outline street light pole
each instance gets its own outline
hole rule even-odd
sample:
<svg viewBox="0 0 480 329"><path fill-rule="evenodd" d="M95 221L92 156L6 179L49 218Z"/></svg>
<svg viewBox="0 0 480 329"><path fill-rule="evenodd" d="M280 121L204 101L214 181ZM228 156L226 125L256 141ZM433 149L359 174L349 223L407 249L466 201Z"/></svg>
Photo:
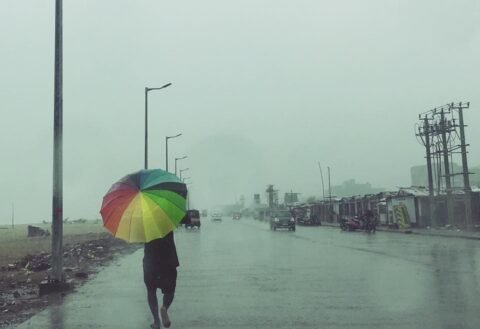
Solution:
<svg viewBox="0 0 480 329"><path fill-rule="evenodd" d="M144 169L148 169L148 92L154 90L159 90L170 86L171 84L172 83L168 83L158 88L151 88L145 87L145 138L144 165Z"/></svg>
<svg viewBox="0 0 480 329"><path fill-rule="evenodd" d="M54 89L54 141L53 164L53 186L52 209L52 273L51 271L52 278L55 283L61 283L64 281L63 270L63 173L63 80L63 5L62 0L56 0L55 19L55 46Z"/></svg>
<svg viewBox="0 0 480 329"><path fill-rule="evenodd" d="M182 173L185 171L189 170L189 168L184 168L186 169L181 169L180 172L180 179L182 179Z"/></svg>
<svg viewBox="0 0 480 329"><path fill-rule="evenodd" d="M187 209L190 209L190 202L191 196L191 192L187 187L188 194L187 192L186 205ZM185 183L186 186L191 185L193 184L190 181L189 183Z"/></svg>
<svg viewBox="0 0 480 329"><path fill-rule="evenodd" d="M182 156L184 157L175 158L175 175L177 175L177 162L178 160L182 160L187 158L187 156Z"/></svg>
<svg viewBox="0 0 480 329"><path fill-rule="evenodd" d="M14 239L16 238L15 231L15 211L14 204L12 201L12 235Z"/></svg>
<svg viewBox="0 0 480 329"><path fill-rule="evenodd" d="M178 134L173 136L166 136L166 170L168 173L168 140L171 139L179 137L183 134L181 133Z"/></svg>
<svg viewBox="0 0 480 329"><path fill-rule="evenodd" d="M144 153L144 168L145 170L148 169L148 92L149 90L146 86L145 89L145 135L144 148L145 146Z"/></svg>

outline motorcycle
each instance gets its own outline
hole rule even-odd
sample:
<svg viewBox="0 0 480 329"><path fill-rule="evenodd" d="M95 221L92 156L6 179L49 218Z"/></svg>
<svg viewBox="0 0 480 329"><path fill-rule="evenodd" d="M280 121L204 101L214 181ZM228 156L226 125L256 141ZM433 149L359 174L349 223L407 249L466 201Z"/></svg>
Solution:
<svg viewBox="0 0 480 329"><path fill-rule="evenodd" d="M364 220L361 218L357 216L356 216L352 218L342 218L341 223L340 221L340 226L343 231L348 231L365 230L366 225Z"/></svg>

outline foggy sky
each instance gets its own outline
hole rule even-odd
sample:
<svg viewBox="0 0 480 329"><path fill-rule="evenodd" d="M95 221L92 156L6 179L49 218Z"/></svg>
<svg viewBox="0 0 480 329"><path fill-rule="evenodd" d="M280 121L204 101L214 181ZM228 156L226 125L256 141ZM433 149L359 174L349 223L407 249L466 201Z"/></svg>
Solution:
<svg viewBox="0 0 480 329"><path fill-rule="evenodd" d="M165 136L183 133L182 137L170 141L170 170L174 167L174 157L189 156L180 165L190 168L192 204L200 209L219 203L234 202L243 194L250 203L254 192L263 194L267 184L275 184L281 193L292 190L306 196L321 195L321 184L317 161L332 168L332 185L351 178L385 188L410 185L409 168L424 163L424 148L417 143L413 128L419 113L453 101L471 101L471 108L465 112L470 165L479 165L480 115L480 2L475 0L427 1L350 0L338 1L304 0L208 0L152 1L103 0L65 1L64 5L64 216L71 218L97 218L102 199L111 184L126 174L143 168L144 136L144 87L157 87L171 81L172 87L149 93L149 167L165 167ZM0 147L2 155L0 179L0 224L9 224L13 202L17 222L51 221L53 142L54 1L31 0L9 1L0 1Z"/></svg>

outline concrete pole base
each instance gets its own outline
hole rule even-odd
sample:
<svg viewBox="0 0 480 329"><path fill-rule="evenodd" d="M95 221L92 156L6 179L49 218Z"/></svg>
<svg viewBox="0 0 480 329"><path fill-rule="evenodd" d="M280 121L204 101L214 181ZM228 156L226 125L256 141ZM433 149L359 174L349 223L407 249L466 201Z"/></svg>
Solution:
<svg viewBox="0 0 480 329"><path fill-rule="evenodd" d="M39 295L42 296L48 294L61 292L65 292L73 289L73 282L71 281L46 280L45 280L39 284Z"/></svg>

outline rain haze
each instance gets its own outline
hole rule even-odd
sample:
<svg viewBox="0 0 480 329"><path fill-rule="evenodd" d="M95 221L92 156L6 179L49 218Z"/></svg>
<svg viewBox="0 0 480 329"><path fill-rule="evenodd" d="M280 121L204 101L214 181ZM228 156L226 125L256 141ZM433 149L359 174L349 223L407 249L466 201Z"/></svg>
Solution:
<svg viewBox="0 0 480 329"><path fill-rule="evenodd" d="M102 198L112 183L127 174L143 168L144 146L144 88L173 83L169 88L149 93L149 168L165 168L165 137L182 133L181 137L169 140L169 169L174 168L174 157L189 156L178 165L191 180L190 191L193 205L199 209L234 202L243 194L250 203L255 192L264 195L266 184L274 184L282 192L293 190L305 197L322 195L318 162L331 168L333 185L351 178L386 190L410 185L410 166L425 164L424 147L416 141L414 126L420 113L450 102L471 102L471 108L465 111L466 124L476 127L480 120L480 1L392 1L248 0L160 1L64 1L64 217L98 219ZM10 223L13 203L17 223L31 223L51 219L53 143L54 1L0 1L0 104L1 114L0 145L2 156L0 203L0 224ZM480 129L466 128L469 145L469 165L480 165Z"/></svg>
<svg viewBox="0 0 480 329"><path fill-rule="evenodd" d="M1 152L0 197L0 329L105 328L276 328L479 329L480 283L480 128L480 0L389 0L207 0L201 1L99 0L5 0L0 2L0 148ZM57 138L60 130L53 114L62 115L63 139ZM62 47L54 47L61 36Z"/></svg>

